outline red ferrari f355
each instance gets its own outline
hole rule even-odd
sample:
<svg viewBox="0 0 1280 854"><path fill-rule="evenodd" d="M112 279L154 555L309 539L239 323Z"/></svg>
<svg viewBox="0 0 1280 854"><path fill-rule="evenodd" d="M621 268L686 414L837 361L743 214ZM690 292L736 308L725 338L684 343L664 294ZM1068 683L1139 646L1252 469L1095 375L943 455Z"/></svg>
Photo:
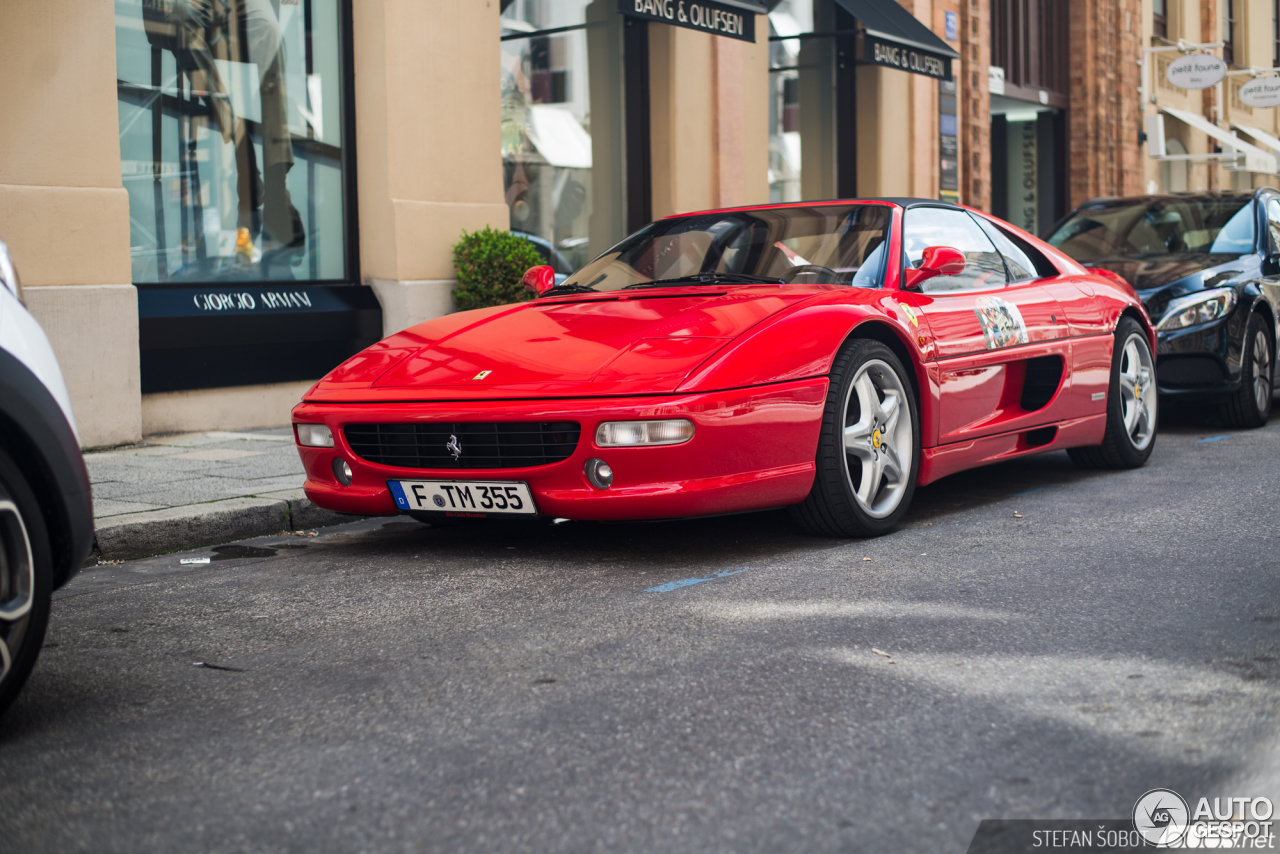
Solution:
<svg viewBox="0 0 1280 854"><path fill-rule="evenodd" d="M602 520L671 518L789 507L804 529L825 536L866 536L888 532L906 513L916 487L957 471L1048 450L1067 449L1077 465L1119 468L1143 465L1152 451L1157 424L1153 326L1131 287L1114 274L1089 270L1027 233L973 210L921 199L879 199L756 206L672 216L644 227L557 285L551 267L534 267L523 278L532 301L444 316L393 335L340 365L309 391L292 413L310 500L327 509L365 515L407 514L423 519L537 517Z"/></svg>

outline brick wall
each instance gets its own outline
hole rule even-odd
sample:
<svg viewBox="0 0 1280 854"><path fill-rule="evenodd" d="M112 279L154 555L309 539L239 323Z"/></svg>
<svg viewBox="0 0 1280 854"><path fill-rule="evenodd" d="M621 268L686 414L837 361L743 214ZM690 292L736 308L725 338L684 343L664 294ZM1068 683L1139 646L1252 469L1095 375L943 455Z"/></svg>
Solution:
<svg viewBox="0 0 1280 854"><path fill-rule="evenodd" d="M1071 48L1070 103L1068 114L1068 201L1072 207L1094 196L1142 193L1142 168L1138 138L1140 123L1138 98L1142 3L1138 0L1071 0L1069 30Z"/></svg>
<svg viewBox="0 0 1280 854"><path fill-rule="evenodd" d="M960 0L961 60L955 64L960 85L957 105L960 122L960 202L989 212L991 206L990 101L987 70L990 63L990 21L988 0Z"/></svg>

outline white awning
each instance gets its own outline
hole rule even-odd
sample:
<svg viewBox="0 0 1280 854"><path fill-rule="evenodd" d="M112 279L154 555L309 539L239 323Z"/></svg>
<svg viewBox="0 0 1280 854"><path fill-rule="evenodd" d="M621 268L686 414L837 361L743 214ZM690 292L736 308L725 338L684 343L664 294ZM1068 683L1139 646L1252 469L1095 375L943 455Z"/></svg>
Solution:
<svg viewBox="0 0 1280 854"><path fill-rule="evenodd" d="M1188 111L1161 106L1159 110L1206 134L1232 149L1245 158L1245 169L1252 172L1273 173L1277 172L1277 163L1275 155L1265 151L1216 126L1199 115Z"/></svg>
<svg viewBox="0 0 1280 854"><path fill-rule="evenodd" d="M1261 130L1248 126L1231 123L1233 128L1250 136L1274 150L1280 153L1280 139L1277 138Z"/></svg>
<svg viewBox="0 0 1280 854"><path fill-rule="evenodd" d="M564 108L547 105L531 105L529 135L540 153L553 166L590 169L592 165L592 145L590 136L571 112Z"/></svg>

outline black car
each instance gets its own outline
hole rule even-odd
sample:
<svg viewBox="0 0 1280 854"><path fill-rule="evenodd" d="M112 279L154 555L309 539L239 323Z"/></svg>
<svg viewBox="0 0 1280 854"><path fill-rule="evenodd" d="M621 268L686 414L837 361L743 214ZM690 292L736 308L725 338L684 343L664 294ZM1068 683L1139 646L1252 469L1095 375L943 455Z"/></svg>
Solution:
<svg viewBox="0 0 1280 854"><path fill-rule="evenodd" d="M1047 241L1086 266L1113 271L1134 286L1158 329L1157 376L1159 390L1166 399L1206 400L1219 404L1224 420L1233 427L1261 427L1271 411L1277 338L1277 309L1280 304L1280 191L1268 188L1251 191L1098 198L1081 205L1055 227Z"/></svg>

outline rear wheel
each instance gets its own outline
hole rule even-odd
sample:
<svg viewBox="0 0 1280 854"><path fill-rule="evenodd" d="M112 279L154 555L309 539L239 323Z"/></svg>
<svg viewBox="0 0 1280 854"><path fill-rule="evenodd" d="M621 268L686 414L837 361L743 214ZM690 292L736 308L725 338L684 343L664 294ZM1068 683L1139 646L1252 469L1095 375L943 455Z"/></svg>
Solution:
<svg viewBox="0 0 1280 854"><path fill-rule="evenodd" d="M1240 389L1228 397L1224 402L1221 413L1223 420L1228 426L1238 428L1259 428L1267 423L1272 403L1272 387L1274 363L1271 332L1265 322L1258 314L1252 314L1248 322L1242 354L1242 377Z"/></svg>
<svg viewBox="0 0 1280 854"><path fill-rule="evenodd" d="M914 493L919 462L920 436L915 399L906 370L891 350L877 341L853 340L842 349L833 363L818 449L814 485L805 501L791 509L794 519L809 532L819 536L848 537L878 536L892 530L906 513Z"/></svg>
<svg viewBox="0 0 1280 854"><path fill-rule="evenodd" d="M21 472L4 453L0 451L0 712L4 711L14 700L33 668L44 636L50 608L52 565L51 552L45 524L37 502Z"/></svg>
<svg viewBox="0 0 1280 854"><path fill-rule="evenodd" d="M1106 428L1103 443L1097 447L1074 448L1067 450L1076 466L1087 468L1133 468L1145 464L1154 449L1158 417L1158 393L1154 361L1145 329L1134 319L1126 317L1121 319L1116 331L1107 404Z"/></svg>

